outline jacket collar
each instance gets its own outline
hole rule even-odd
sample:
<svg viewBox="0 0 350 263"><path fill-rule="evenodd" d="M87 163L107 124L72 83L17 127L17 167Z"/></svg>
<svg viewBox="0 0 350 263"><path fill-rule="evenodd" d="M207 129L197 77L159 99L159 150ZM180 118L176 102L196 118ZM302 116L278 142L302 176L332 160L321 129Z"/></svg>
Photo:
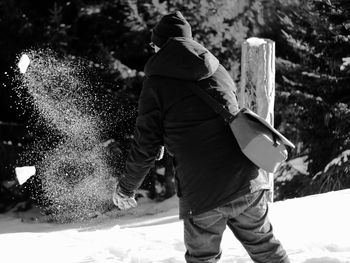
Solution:
<svg viewBox="0 0 350 263"><path fill-rule="evenodd" d="M188 80L199 80L207 78L213 74L217 69L219 65L219 60L204 47L190 38L177 37L175 38L170 38L160 50L148 60L145 66L145 72L146 76L160 76Z"/></svg>

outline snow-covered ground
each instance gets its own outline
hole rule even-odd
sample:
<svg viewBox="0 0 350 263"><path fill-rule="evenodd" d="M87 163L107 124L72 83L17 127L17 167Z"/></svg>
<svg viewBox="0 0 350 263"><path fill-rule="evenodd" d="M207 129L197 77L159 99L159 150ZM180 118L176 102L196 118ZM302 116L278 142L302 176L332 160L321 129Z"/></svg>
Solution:
<svg viewBox="0 0 350 263"><path fill-rule="evenodd" d="M171 263L184 262L183 228L182 222L178 220L176 197L161 203L153 203L149 201L144 201L136 208L124 215L114 211L96 218L86 223L62 224L64 225L35 222L28 220L30 213L18 214L16 218L13 214L0 215L0 263L39 263L43 262L76 263L90 262L105 263L110 262L137 263L150 262L154 263L167 262ZM280 239L287 251L292 262L313 263L341 263L350 262L350 189L340 191L277 202L270 205L270 218L273 224L276 236ZM247 254L239 243L235 239L232 233L227 229L224 235L222 246L223 256L220 262L251 262Z"/></svg>

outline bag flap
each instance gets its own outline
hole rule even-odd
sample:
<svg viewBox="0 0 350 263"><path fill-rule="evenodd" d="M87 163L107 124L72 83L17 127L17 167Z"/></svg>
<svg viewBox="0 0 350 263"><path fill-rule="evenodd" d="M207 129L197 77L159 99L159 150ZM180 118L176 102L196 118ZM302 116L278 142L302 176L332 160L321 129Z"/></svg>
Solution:
<svg viewBox="0 0 350 263"><path fill-rule="evenodd" d="M278 138L279 138L282 143L292 148L295 148L295 145L290 141L274 128L274 127L261 117L252 111L246 108L244 108L239 111L253 118L257 121L258 121L266 127Z"/></svg>

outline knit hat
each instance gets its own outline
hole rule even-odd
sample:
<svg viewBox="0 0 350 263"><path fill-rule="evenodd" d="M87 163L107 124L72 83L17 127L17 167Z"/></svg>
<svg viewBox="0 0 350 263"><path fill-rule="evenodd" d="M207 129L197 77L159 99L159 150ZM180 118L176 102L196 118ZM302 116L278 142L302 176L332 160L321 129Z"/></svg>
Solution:
<svg viewBox="0 0 350 263"><path fill-rule="evenodd" d="M155 26L152 31L151 41L158 47L162 47L165 43L170 37L183 37L192 38L191 26L183 16L180 11L176 11L176 12L163 16L159 22Z"/></svg>

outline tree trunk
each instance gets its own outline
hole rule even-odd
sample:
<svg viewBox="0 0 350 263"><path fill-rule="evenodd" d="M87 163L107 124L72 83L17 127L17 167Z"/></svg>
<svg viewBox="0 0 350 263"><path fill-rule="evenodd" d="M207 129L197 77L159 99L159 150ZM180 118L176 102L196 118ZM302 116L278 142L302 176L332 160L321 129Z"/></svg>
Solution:
<svg viewBox="0 0 350 263"><path fill-rule="evenodd" d="M275 42L269 39L249 38L242 44L241 71L241 79L240 86L238 90L238 101L240 107L245 107L250 109L269 122L273 127L274 121L274 113L275 85ZM273 202L273 190L274 182L273 173L269 173L262 171L268 177L271 188L271 190L268 195L269 202Z"/></svg>

